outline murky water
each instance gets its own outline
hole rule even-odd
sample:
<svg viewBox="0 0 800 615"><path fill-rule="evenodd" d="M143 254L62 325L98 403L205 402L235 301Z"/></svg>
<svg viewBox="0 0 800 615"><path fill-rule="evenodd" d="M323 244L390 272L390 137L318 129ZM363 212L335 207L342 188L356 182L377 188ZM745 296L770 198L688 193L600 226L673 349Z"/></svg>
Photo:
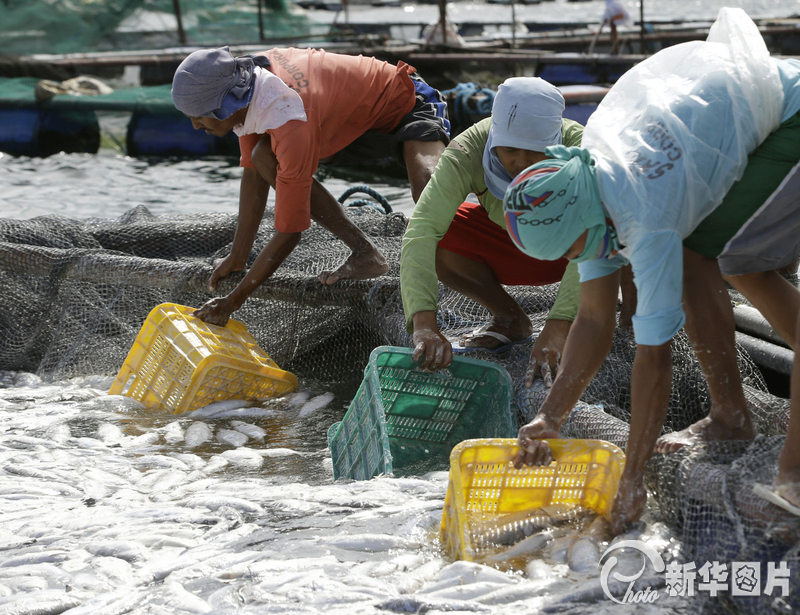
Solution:
<svg viewBox="0 0 800 615"><path fill-rule="evenodd" d="M27 219L41 215L56 214L83 220L91 218L114 218L134 207L144 204L154 215L214 212L236 212L238 208L238 190L242 170L235 159L176 160L172 159L147 160L127 157L109 149L101 149L99 155L61 154L46 158L16 158L0 153L0 215L10 218ZM327 189L338 199L352 185L367 184L386 198L395 210L409 213L414 208L406 181L376 177L369 173L338 173L322 180ZM274 204L274 191L270 192L269 202ZM354 194L353 199L366 197Z"/></svg>

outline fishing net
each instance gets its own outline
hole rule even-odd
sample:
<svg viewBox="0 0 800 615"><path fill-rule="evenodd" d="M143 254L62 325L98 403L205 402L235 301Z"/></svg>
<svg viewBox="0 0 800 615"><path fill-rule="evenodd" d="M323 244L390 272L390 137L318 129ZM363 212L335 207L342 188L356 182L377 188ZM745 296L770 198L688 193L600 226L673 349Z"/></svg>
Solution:
<svg viewBox="0 0 800 615"><path fill-rule="evenodd" d="M7 54L47 54L84 53L88 51L133 50L164 48L183 44L199 46L217 44L221 41L234 44L271 38L309 36L313 28L304 15L291 13L285 0L261 0L261 20L256 1L230 3L220 0L196 0L180 3L182 25L185 37L184 44L180 39L175 4L172 0L71 0L4 0L0 5L0 48Z"/></svg>
<svg viewBox="0 0 800 615"><path fill-rule="evenodd" d="M214 260L228 254L236 225L236 215L155 216L141 205L115 220L95 219L79 222L59 216L46 216L25 220L0 219L0 281L4 290L0 304L0 370L33 372L46 379L60 380L79 375L116 374L151 308L167 301L197 307L213 296L205 288ZM400 213L385 214L370 206L346 209L346 213L386 255L391 269L386 275L370 281L345 281L325 287L316 280L320 272L336 268L348 255L347 247L314 223L285 263L234 315L280 367L293 372L304 382L317 382L348 399L355 394L371 351L379 345L410 346L399 290L399 252L407 219ZM719 443L654 457L649 467L648 488L657 500L663 517L681 538L676 563L715 561L731 566L734 561L760 562L763 588L767 580L767 562L786 562L796 580L800 547L800 522L752 493L753 483L771 483L788 423L788 401L770 394L756 365L740 350L739 363L748 399L760 437L749 443ZM628 438L631 369L636 346L630 331L619 327L608 359L563 427L561 436L604 439L624 447ZM673 340L674 379L665 431L683 429L709 412L708 388L684 332ZM472 356L501 363L511 375L521 422L534 416L546 393L540 380L528 389L523 384L531 343L498 355L476 351ZM484 308L441 285L439 318L442 331L452 340L486 323L490 316ZM798 596L781 597L777 589L772 594L741 598L724 591L714 598L701 591L693 599L709 613L722 607L741 612L770 612L774 605L797 605ZM508 289L529 315L536 330L541 328L556 296L557 285ZM250 263L273 234L273 211L269 206L250 256ZM238 273L220 283L218 294L228 293L244 274Z"/></svg>

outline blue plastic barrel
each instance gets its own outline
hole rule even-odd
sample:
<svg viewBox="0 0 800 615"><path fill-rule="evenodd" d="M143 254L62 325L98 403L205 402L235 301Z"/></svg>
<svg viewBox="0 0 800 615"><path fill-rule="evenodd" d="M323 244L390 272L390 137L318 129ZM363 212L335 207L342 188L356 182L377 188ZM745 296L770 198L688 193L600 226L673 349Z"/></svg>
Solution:
<svg viewBox="0 0 800 615"><path fill-rule="evenodd" d="M60 152L77 153L96 153L99 147L100 139L99 125L94 111L74 110L57 110L37 108L0 108L0 151L15 155L40 157L47 156Z"/></svg>
<svg viewBox="0 0 800 615"><path fill-rule="evenodd" d="M169 156L185 157L222 156L239 156L238 140L232 132L222 138L209 135L201 130L196 130L192 127L191 120L182 114L176 113L155 114L151 113L134 112L128 124L126 140L127 153L132 156L156 157Z"/></svg>
<svg viewBox="0 0 800 615"><path fill-rule="evenodd" d="M572 84L592 84L615 83L631 66L624 64L605 64L601 63L589 64L579 60L574 63L546 64L541 64L536 73L537 76L557 86Z"/></svg>

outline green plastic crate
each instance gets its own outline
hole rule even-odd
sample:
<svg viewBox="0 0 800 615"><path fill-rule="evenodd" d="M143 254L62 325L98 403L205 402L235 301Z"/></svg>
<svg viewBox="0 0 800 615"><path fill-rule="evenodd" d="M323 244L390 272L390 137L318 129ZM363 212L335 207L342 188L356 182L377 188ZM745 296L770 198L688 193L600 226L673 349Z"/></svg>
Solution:
<svg viewBox="0 0 800 615"><path fill-rule="evenodd" d="M447 469L452 448L463 440L478 438L516 438L518 424L513 405L513 388L510 377L504 368L491 362L456 356L448 369L433 373L417 370L409 348L381 346L371 352L363 381L342 421L331 426L328 431L328 444L332 453L334 477L364 480L380 474L404 473L408 474Z"/></svg>

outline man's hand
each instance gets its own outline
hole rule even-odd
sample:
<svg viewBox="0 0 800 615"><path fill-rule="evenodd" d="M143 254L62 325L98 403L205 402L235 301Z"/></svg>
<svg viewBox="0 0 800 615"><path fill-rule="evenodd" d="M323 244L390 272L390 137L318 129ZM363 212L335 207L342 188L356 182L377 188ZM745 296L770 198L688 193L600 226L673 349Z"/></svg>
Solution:
<svg viewBox="0 0 800 615"><path fill-rule="evenodd" d="M215 293L219 280L226 277L231 273L244 270L246 267L246 263L242 263L229 254L226 258L217 260L214 264L215 268L210 277L208 283L208 288L210 292Z"/></svg>
<svg viewBox="0 0 800 615"><path fill-rule="evenodd" d="M228 297L217 297L208 301L200 308L194 311L192 315L207 323L220 326L225 326L229 320L230 316L239 307L234 305Z"/></svg>
<svg viewBox="0 0 800 615"><path fill-rule="evenodd" d="M558 430L541 412L529 423L519 429L518 438L520 449L513 462L514 467L518 469L525 465L531 466L538 465L548 465L553 459L553 454L548 443L542 440L558 437Z"/></svg>
<svg viewBox="0 0 800 615"><path fill-rule="evenodd" d="M412 359L416 361L422 359L419 365L422 370L434 371L448 367L452 362L453 356L451 344L440 332L428 329L423 329L414 331L413 338L414 350L412 354Z"/></svg>
<svg viewBox="0 0 800 615"><path fill-rule="evenodd" d="M412 338L414 347L412 359L416 361L421 359L420 368L429 371L434 371L448 367L452 362L453 356L451 343L441 334L438 328L435 311L423 311L415 313L412 319L414 331Z"/></svg>
<svg viewBox="0 0 800 615"><path fill-rule="evenodd" d="M568 333L572 323L569 321L552 319L547 321L543 329L534 344L525 378L525 387L531 387L537 374L541 372L546 388L551 387L555 378Z"/></svg>

